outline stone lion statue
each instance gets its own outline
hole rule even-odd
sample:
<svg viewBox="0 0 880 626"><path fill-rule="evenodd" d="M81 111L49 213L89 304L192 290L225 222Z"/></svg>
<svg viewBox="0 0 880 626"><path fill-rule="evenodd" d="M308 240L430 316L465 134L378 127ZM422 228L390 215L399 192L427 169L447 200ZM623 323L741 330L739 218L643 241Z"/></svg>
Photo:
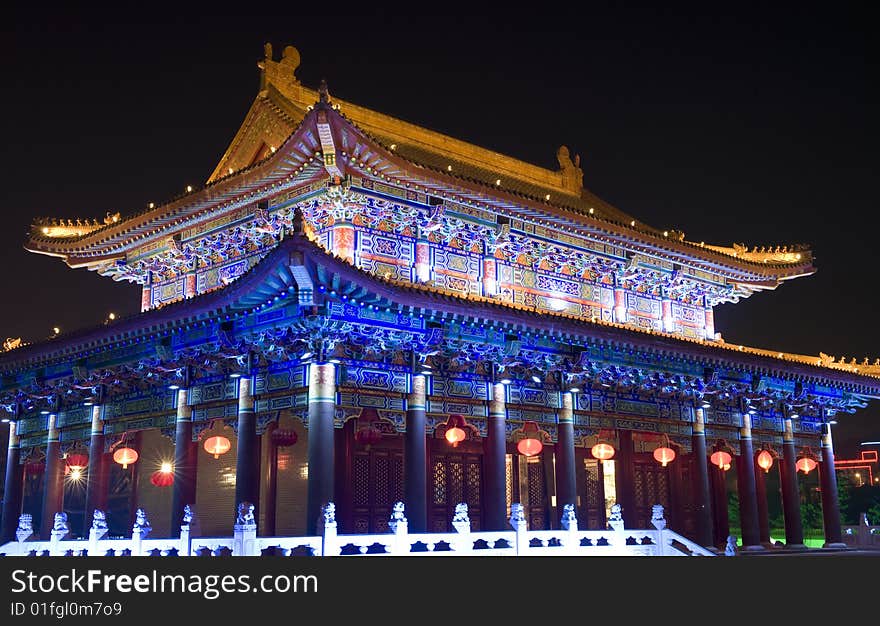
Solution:
<svg viewBox="0 0 880 626"><path fill-rule="evenodd" d="M652 521L657 521L665 519L664 514L664 509L663 505L659 504L652 505Z"/></svg>
<svg viewBox="0 0 880 626"><path fill-rule="evenodd" d="M63 512L56 512L54 518L53 531L62 531L67 532L69 531L68 520L67 514Z"/></svg>
<svg viewBox="0 0 880 626"><path fill-rule="evenodd" d="M132 530L140 530L141 536L144 539L152 529L151 525L147 517L145 510L141 508L136 509L136 520Z"/></svg>
<svg viewBox="0 0 880 626"><path fill-rule="evenodd" d="M391 519L395 521L406 521L405 513L405 507L403 502L397 501L393 506L392 510Z"/></svg>
<svg viewBox="0 0 880 626"><path fill-rule="evenodd" d="M455 508L454 516L452 522L470 522L468 512L468 505L465 503L458 503Z"/></svg>
<svg viewBox="0 0 880 626"><path fill-rule="evenodd" d="M107 528L106 516L104 512L95 508L93 515L92 528L98 530L106 530Z"/></svg>
<svg viewBox="0 0 880 626"><path fill-rule="evenodd" d="M573 504L566 504L563 506L562 521L576 521L575 508Z"/></svg>
<svg viewBox="0 0 880 626"><path fill-rule="evenodd" d="M608 522L614 522L623 521L622 514L622 508L620 504L615 503L611 507L610 516Z"/></svg>
<svg viewBox="0 0 880 626"><path fill-rule="evenodd" d="M19 516L17 532L24 533L33 534L33 522L31 514L23 514Z"/></svg>
<svg viewBox="0 0 880 626"><path fill-rule="evenodd" d="M255 508L253 504L244 500L243 502L239 503L237 515L236 524L242 525L255 524L254 509Z"/></svg>
<svg viewBox="0 0 880 626"><path fill-rule="evenodd" d="M194 518L194 513L190 505L186 504L184 508L182 523L183 525L188 526L191 524Z"/></svg>
<svg viewBox="0 0 880 626"><path fill-rule="evenodd" d="M335 515L335 504L332 502L328 502L323 508L323 519L325 525L336 524Z"/></svg>
<svg viewBox="0 0 880 626"><path fill-rule="evenodd" d="M511 514L510 521L511 525L518 523L526 522L525 521L524 506L520 503L511 503Z"/></svg>

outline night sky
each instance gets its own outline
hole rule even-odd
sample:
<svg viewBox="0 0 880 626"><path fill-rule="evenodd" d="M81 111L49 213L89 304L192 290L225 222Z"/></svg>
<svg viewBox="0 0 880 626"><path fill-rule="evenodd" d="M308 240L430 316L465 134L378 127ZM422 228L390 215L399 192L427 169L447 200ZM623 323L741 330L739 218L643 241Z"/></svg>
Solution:
<svg viewBox="0 0 880 626"><path fill-rule="evenodd" d="M873 213L876 207L878 103L868 16L836 2L819 11L799 5L787 10L713 14L670 9L587 10L576 16L562 10L519 18L512 14L443 16L263 15L259 17L146 12L142 15L88 14L67 9L15 15L2 25L3 115L0 251L4 276L0 336L43 340L55 325L67 330L98 324L112 311L123 316L139 311L140 287L68 268L58 259L28 253L22 247L33 216L101 218L109 211L127 215L205 181L228 146L257 93L263 43L272 42L277 60L284 46L294 44L303 56L298 78L313 88L324 77L335 96L555 170L555 151L562 143L581 156L585 183L594 193L651 226L682 229L689 240L726 245L811 244L818 272L738 303L716 307L716 327L728 342L811 355L880 357L880 327L877 323ZM835 443L838 456L855 456L863 439L880 440L880 402L856 414L839 416Z"/></svg>

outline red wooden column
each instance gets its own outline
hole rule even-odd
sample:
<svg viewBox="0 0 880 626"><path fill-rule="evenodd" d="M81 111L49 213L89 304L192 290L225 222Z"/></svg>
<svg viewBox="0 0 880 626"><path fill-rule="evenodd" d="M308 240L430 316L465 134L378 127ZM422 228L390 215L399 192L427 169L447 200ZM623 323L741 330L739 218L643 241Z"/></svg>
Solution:
<svg viewBox="0 0 880 626"><path fill-rule="evenodd" d="M249 502L256 505L259 498L258 480L260 460L254 408L253 389L254 378L249 372L239 378L238 401L237 444L235 504L236 509L241 502Z"/></svg>
<svg viewBox="0 0 880 626"><path fill-rule="evenodd" d="M757 494L754 467L755 469L754 451L751 430L751 414L742 413L742 426L740 430L740 457L736 459L737 473L737 481L741 523L742 543L744 550L762 550L759 525Z"/></svg>
<svg viewBox="0 0 880 626"><path fill-rule="evenodd" d="M847 547L842 538L838 493L830 423L822 423L822 436L820 446L821 450L820 479L825 539L824 547Z"/></svg>
<svg viewBox="0 0 880 626"><path fill-rule="evenodd" d="M9 426L9 438L7 451L3 506L0 539L3 543L15 540L15 532L22 505L23 475L23 469L20 463L20 452L19 439L16 431L17 425L15 421L10 421Z"/></svg>
<svg viewBox="0 0 880 626"><path fill-rule="evenodd" d="M781 480L786 547L796 549L805 549L800 509L800 498L798 486L796 463L796 455L792 422L791 418L783 418L783 457L780 466L780 476Z"/></svg>
<svg viewBox="0 0 880 626"><path fill-rule="evenodd" d="M40 533L41 539L47 540L54 525L54 519L55 513L63 511L63 482L64 478L63 469L64 463L61 457L59 431L56 425L57 413L50 413L48 420L48 431L46 451L46 459L45 482Z"/></svg>
<svg viewBox="0 0 880 626"><path fill-rule="evenodd" d="M334 501L334 417L336 401L336 372L334 363L312 363L309 368L308 427L308 480L307 511L307 534L312 535L317 534L317 524L322 505Z"/></svg>
<svg viewBox="0 0 880 626"><path fill-rule="evenodd" d="M625 528L633 528L636 517L636 511L634 487L634 460L633 437L632 431L628 430L618 430L619 454L617 458L615 479L617 496L617 502L621 505Z"/></svg>
<svg viewBox="0 0 880 626"><path fill-rule="evenodd" d="M576 473L574 449L573 413L574 399L574 392L568 391L561 394L560 408L557 415L557 429L556 466L557 512L556 519L560 517L566 504L576 505L577 498L576 487ZM627 512L624 508L624 517Z"/></svg>
<svg viewBox="0 0 880 626"><path fill-rule="evenodd" d="M174 462L173 468L174 478L172 489L171 524L171 532L175 533L181 524L185 505L195 505L197 466L197 444L193 443L192 409L188 401L188 389L182 388L177 390L177 407L175 437Z"/></svg>
<svg viewBox="0 0 880 626"><path fill-rule="evenodd" d="M705 412L703 408L695 408L692 437L692 451L694 462L693 481L694 509L696 533L695 541L705 547L713 546L713 522L709 473L708 472L708 460L705 433Z"/></svg>
<svg viewBox="0 0 880 626"><path fill-rule="evenodd" d="M106 512L106 508L108 496L107 471L107 462L105 452L105 443L103 413L103 405L92 405L92 411L86 493L85 528L90 528L93 513L96 509Z"/></svg>
<svg viewBox="0 0 880 626"><path fill-rule="evenodd" d="M714 533L713 537L714 543L717 547L722 548L726 545L727 538L730 534L726 482L726 475L725 471L714 465L710 468L710 479L712 483L714 522Z"/></svg>
<svg viewBox="0 0 880 626"><path fill-rule="evenodd" d="M406 431L404 437L404 492L405 512L411 532L426 532L428 515L427 488L426 398L427 377L413 370L411 377L410 388L406 406Z"/></svg>
<svg viewBox="0 0 880 626"><path fill-rule="evenodd" d="M760 541L763 546L767 547L771 546L767 493L766 488L766 471L760 468L753 458L753 463L755 478L757 507L758 515Z"/></svg>

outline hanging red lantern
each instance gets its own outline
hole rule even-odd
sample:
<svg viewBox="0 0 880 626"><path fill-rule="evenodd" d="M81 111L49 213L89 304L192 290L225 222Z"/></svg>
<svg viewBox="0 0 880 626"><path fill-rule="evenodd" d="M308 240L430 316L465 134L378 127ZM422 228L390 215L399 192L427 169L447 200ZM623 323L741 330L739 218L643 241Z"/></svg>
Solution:
<svg viewBox="0 0 880 626"><path fill-rule="evenodd" d="M24 465L24 472L29 475L37 475L42 474L45 470L45 462L42 460L28 460Z"/></svg>
<svg viewBox="0 0 880 626"><path fill-rule="evenodd" d="M818 464L814 459L806 455L801 457L797 460L796 465L797 470L802 471L806 474L809 474Z"/></svg>
<svg viewBox="0 0 880 626"><path fill-rule="evenodd" d="M591 449L591 453L594 458L598 459L602 462L609 460L615 455L615 449L609 443L601 442L594 445Z"/></svg>
<svg viewBox="0 0 880 626"><path fill-rule="evenodd" d="M66 465L71 469L79 469L81 470L87 467L89 458L87 454L76 452L78 453L69 453L66 458Z"/></svg>
<svg viewBox="0 0 880 626"><path fill-rule="evenodd" d="M465 440L467 435L463 427L467 425L466 424L464 416L459 414L450 414L450 415L446 423L447 428L445 436L447 440L453 447L457 447L460 442Z"/></svg>
<svg viewBox="0 0 880 626"><path fill-rule="evenodd" d="M154 472L151 476L151 482L154 486L161 487L167 487L172 485L174 481L174 476L173 471L166 472L161 469Z"/></svg>
<svg viewBox="0 0 880 626"><path fill-rule="evenodd" d="M298 435L293 429L281 429L277 428L271 432L271 440L276 446L280 447L293 446L298 440Z"/></svg>
<svg viewBox="0 0 880 626"><path fill-rule="evenodd" d="M760 468L764 470L765 473L768 473L773 464L773 458L769 451L763 450L757 455L757 463Z"/></svg>
<svg viewBox="0 0 880 626"><path fill-rule="evenodd" d="M718 466L723 472L729 469L732 458L730 454L722 450L718 450L710 456L710 460L712 464Z"/></svg>
<svg viewBox="0 0 880 626"><path fill-rule="evenodd" d="M226 437L221 435L218 435L207 438L203 445L206 452L213 455L215 459L218 459L221 454L224 454L230 450L231 446L230 440Z"/></svg>
<svg viewBox="0 0 880 626"><path fill-rule="evenodd" d="M122 465L122 469L127 469L128 465L137 461L139 454L133 449L128 447L124 447L116 450L113 454L113 461Z"/></svg>
<svg viewBox="0 0 880 626"><path fill-rule="evenodd" d="M517 444L517 451L527 457L535 456L541 452L543 448L543 444L540 439L539 429L537 423L533 421L525 421L522 428L523 437Z"/></svg>
<svg viewBox="0 0 880 626"><path fill-rule="evenodd" d="M676 457L676 453L669 445L668 436L664 434L664 444L654 450L653 455L654 459L661 464L662 467L666 467L668 463L672 462Z"/></svg>
<svg viewBox="0 0 880 626"><path fill-rule="evenodd" d="M382 435L381 431L371 424L367 424L355 433L355 440L360 444L368 447L378 443L382 440Z"/></svg>

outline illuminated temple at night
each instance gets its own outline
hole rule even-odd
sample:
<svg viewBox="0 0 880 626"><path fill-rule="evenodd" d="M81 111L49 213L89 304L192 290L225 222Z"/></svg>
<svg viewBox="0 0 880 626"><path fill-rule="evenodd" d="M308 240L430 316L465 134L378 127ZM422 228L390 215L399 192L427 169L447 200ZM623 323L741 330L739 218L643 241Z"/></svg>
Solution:
<svg viewBox="0 0 880 626"><path fill-rule="evenodd" d="M278 60L267 44L256 99L205 186L132 215L34 220L25 248L111 279L142 285L141 313L0 353L0 400L9 429L0 544L14 541L30 515L29 541L47 541L60 525L71 541L105 518L107 537L129 537L148 514L153 537L177 537L193 515L193 536L222 537L249 523L259 537L314 537L334 523L340 535L386 535L405 517L410 534L453 533L464 518L473 532L509 532L518 523L529 531L605 531L619 521L625 529L653 529L661 509L666 528L713 552L723 550L729 537L728 490L737 491L741 550L769 548L768 475L777 477L788 547L804 545L798 486L813 469L819 474L825 546L842 545L830 425L880 396L880 365L785 353L725 343L714 325L713 310L815 272L809 246L714 244L688 241L682 231L654 229L585 189L579 157L560 146L555 170L536 166L335 98L324 84L313 90L296 79L300 53L288 46Z"/></svg>

